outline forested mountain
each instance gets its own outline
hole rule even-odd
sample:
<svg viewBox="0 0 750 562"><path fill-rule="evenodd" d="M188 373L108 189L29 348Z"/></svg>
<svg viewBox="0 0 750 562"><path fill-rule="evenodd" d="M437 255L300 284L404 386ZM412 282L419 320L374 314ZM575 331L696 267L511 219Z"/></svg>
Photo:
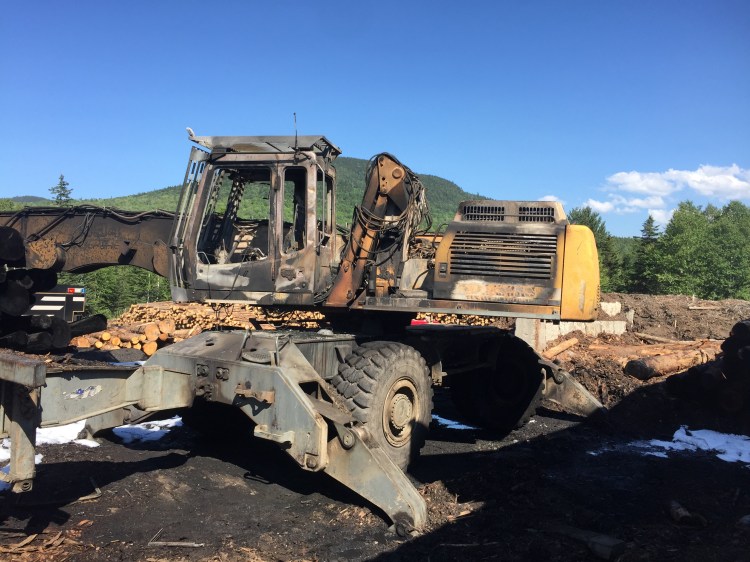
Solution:
<svg viewBox="0 0 750 562"><path fill-rule="evenodd" d="M334 162L337 173L337 222L342 225L350 223L354 206L360 204L365 187L365 174L368 162L367 160L345 157L340 157ZM448 222L452 219L460 201L480 197L464 191L455 183L436 176L426 174L419 176L427 189L427 195L433 218L433 224L437 225ZM77 202L137 211L159 209L173 211L176 207L180 191L180 186L170 186L162 189L121 197L81 200Z"/></svg>
<svg viewBox="0 0 750 562"><path fill-rule="evenodd" d="M10 199L13 203L24 204L49 204L51 201L48 199L41 197L28 195L26 196L17 196Z"/></svg>

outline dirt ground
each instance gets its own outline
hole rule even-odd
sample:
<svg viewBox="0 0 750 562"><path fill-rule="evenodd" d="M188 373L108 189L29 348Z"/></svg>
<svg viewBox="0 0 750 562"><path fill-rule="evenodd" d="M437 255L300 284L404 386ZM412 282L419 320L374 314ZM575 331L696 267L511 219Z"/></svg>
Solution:
<svg viewBox="0 0 750 562"><path fill-rule="evenodd" d="M639 454L634 440L669 439L680 426L750 435L750 415L726 416L702 405L671 398L664 390L663 379L641 382L625 375L618 363L589 349L593 339L581 337L579 345L560 355L557 360L609 408L608 412L587 421L558 411L550 404L543 404L529 424L504 436L477 429L452 429L433 422L428 443L409 473L428 503L429 526L421 535L405 539L390 532L384 519L363 501L323 475L303 473L275 445L252 438L245 431L222 439L204 436L186 427L178 427L158 442L122 445L113 433L101 438L101 447L90 449L75 445L40 447L43 458L33 493L0 497L0 560L110 561L119 560L169 561L302 560L598 560L584 540L571 537L571 528L621 540L625 544L611 556L620 560L750 560L750 527L737 523L750 513L750 468L745 464L724 462L709 453L671 453L665 458ZM647 297L639 295L605 295L604 300L620 300L635 311L633 331L674 339L725 338L734 322L750 316L750 302L705 303L684 297ZM435 414L450 419L459 419L446 392L436 392ZM670 502L677 502L695 516L678 524L670 514ZM632 344L643 342L630 332L618 338L598 338L597 343ZM148 546L153 540L196 544L200 546ZM102 496L88 501L75 501L99 487ZM37 534L26 546L13 546Z"/></svg>

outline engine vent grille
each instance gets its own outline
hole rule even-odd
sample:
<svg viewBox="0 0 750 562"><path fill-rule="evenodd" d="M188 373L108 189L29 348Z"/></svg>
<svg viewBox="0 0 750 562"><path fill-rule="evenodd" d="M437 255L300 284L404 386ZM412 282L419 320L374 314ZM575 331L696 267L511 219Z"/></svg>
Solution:
<svg viewBox="0 0 750 562"><path fill-rule="evenodd" d="M557 246L557 235L551 234L457 232L451 244L450 251L450 274L455 275L465 275L495 277L504 277L532 279L552 279L554 262Z"/></svg>
<svg viewBox="0 0 750 562"><path fill-rule="evenodd" d="M544 222L548 223L555 222L554 209L553 207L520 206L519 209L519 222L535 222L537 223Z"/></svg>
<svg viewBox="0 0 750 562"><path fill-rule="evenodd" d="M528 205L520 206L512 205L508 208L507 206L502 204L472 203L465 203L462 209L462 219L466 221L489 222L512 222L551 223L555 222L555 207L547 205L542 206L532 205Z"/></svg>
<svg viewBox="0 0 750 562"><path fill-rule="evenodd" d="M470 204L464 206L463 213L463 219L466 221L505 221L505 207L498 205L488 205Z"/></svg>

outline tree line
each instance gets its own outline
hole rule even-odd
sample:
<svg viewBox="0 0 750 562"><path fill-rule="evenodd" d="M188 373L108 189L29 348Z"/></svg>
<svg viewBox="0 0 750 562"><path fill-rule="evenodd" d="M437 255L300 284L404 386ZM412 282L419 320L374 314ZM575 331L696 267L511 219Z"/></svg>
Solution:
<svg viewBox="0 0 750 562"><path fill-rule="evenodd" d="M599 251L602 290L606 292L620 292L654 294L684 294L712 300L732 298L750 300L750 208L739 201L733 201L720 208L710 204L703 208L689 201L680 203L662 232L650 215L643 223L640 236L631 239L614 237L610 235L601 216L589 207L575 208L567 215L570 222L589 226L594 233Z"/></svg>

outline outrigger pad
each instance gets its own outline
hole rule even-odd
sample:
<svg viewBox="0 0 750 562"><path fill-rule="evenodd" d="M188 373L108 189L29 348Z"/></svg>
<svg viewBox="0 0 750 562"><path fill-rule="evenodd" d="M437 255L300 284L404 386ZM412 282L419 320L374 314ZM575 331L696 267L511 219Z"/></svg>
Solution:
<svg viewBox="0 0 750 562"><path fill-rule="evenodd" d="M570 413L587 417L606 411L605 407L584 387L569 373L552 363L544 361L544 367L547 375L543 397L554 402Z"/></svg>
<svg viewBox="0 0 750 562"><path fill-rule="evenodd" d="M359 431L344 429L340 431L341 439L337 438L330 440L328 448L329 462L324 471L337 480L385 512L394 524L396 532L403 536L412 531L420 531L427 522L427 510L425 501L406 475L387 455L381 448L368 446L360 434L366 434L366 430L358 427ZM353 444L346 449L341 442Z"/></svg>

